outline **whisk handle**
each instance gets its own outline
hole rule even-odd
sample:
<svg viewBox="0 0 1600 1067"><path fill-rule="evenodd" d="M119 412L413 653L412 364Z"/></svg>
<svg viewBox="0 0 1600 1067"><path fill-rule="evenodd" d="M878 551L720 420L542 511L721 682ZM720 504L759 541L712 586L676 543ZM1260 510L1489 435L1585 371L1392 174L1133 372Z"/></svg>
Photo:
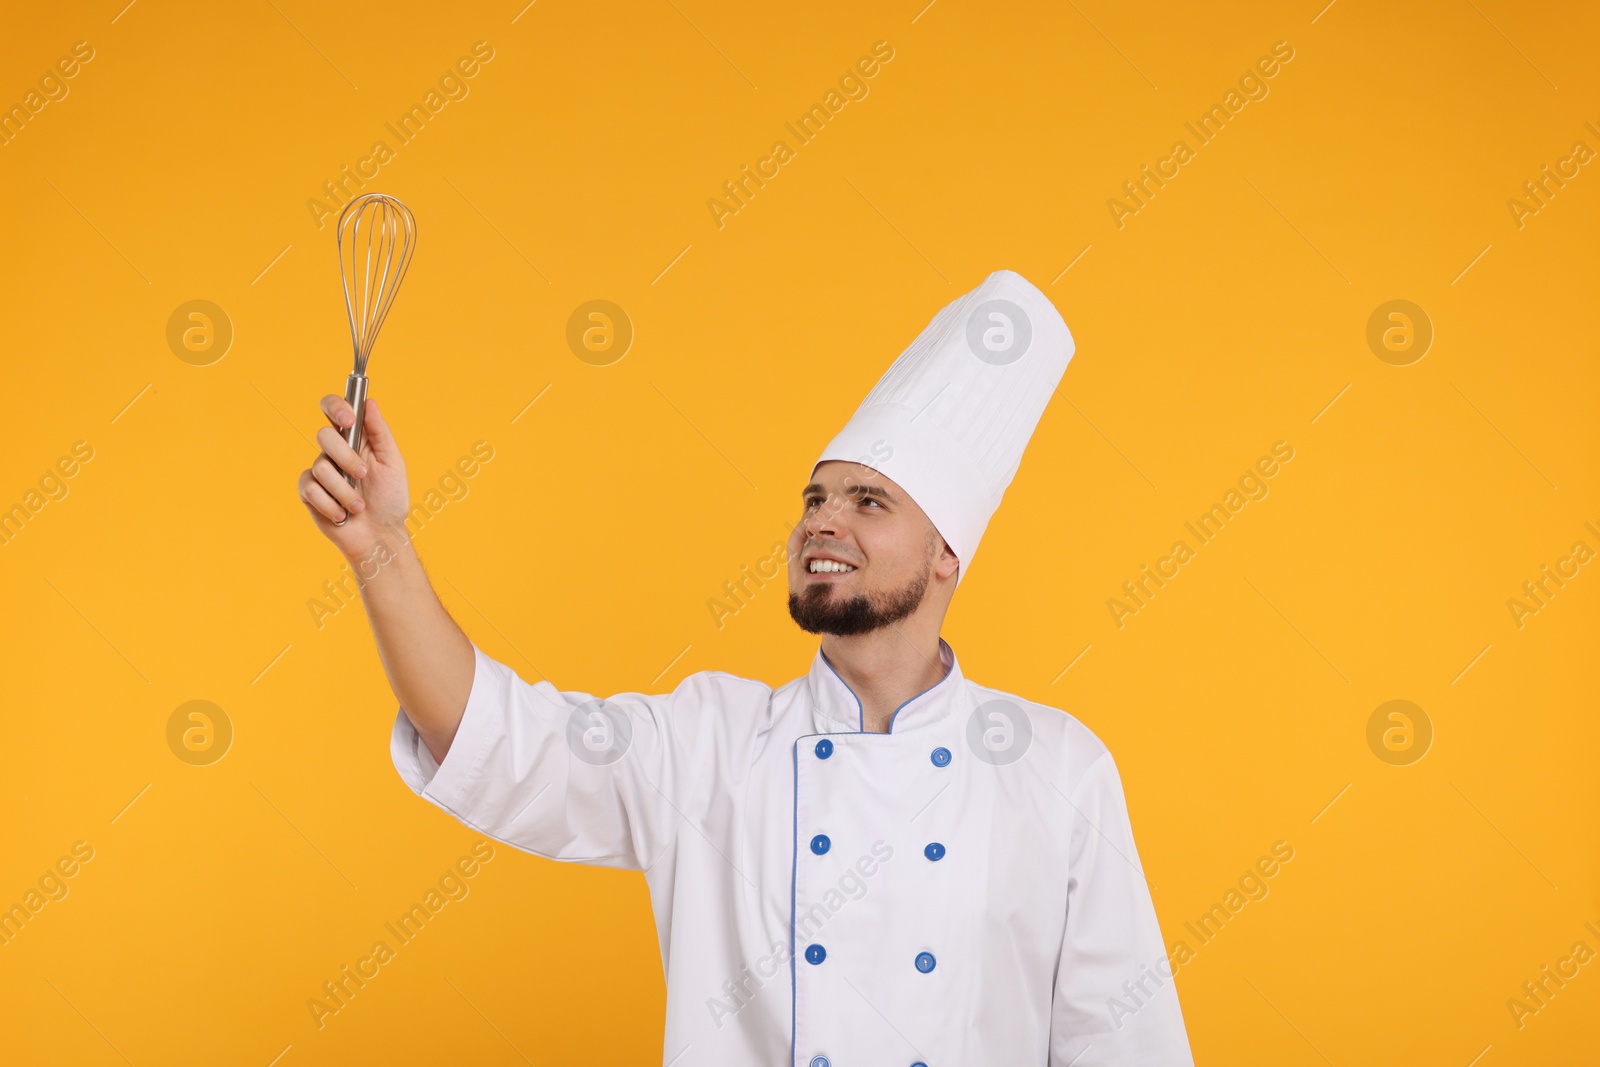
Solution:
<svg viewBox="0 0 1600 1067"><path fill-rule="evenodd" d="M365 400L367 392L368 378L363 374L352 373L347 380L345 398L354 411L354 422L343 431L344 438L353 450L359 454L363 437ZM348 473L344 473L346 480L353 486L357 480Z"/></svg>

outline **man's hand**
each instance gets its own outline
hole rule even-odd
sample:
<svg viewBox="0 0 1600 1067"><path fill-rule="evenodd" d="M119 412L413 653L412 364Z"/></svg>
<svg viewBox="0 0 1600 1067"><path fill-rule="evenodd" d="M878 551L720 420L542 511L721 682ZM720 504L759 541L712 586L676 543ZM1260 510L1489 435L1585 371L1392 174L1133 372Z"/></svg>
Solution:
<svg viewBox="0 0 1600 1067"><path fill-rule="evenodd" d="M298 494L319 530L349 558L364 558L378 542L392 539L393 532L402 525L409 510L409 494L404 464L388 425L373 398L366 399L363 438L359 455L348 446L341 432L353 422L354 411L342 396L329 394L321 401L321 409L330 423L317 431L317 442L324 450L298 479ZM353 487L343 475L346 470L358 480Z"/></svg>

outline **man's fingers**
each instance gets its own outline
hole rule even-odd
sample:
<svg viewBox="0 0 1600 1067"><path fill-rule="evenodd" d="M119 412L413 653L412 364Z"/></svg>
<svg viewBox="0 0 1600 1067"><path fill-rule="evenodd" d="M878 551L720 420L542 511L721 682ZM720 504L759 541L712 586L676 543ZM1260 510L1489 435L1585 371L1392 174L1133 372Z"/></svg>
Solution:
<svg viewBox="0 0 1600 1067"><path fill-rule="evenodd" d="M341 395L329 394L323 397L321 403L321 409L332 425L341 431L353 423L354 413L350 405Z"/></svg>
<svg viewBox="0 0 1600 1067"><path fill-rule="evenodd" d="M339 431L329 425L318 429L316 439L327 457L331 459L339 468L357 478L363 478L366 474L366 462L349 445Z"/></svg>
<svg viewBox="0 0 1600 1067"><path fill-rule="evenodd" d="M302 500L317 514L331 523L340 523L344 521L348 513L313 477L310 470L301 472L299 493Z"/></svg>
<svg viewBox="0 0 1600 1067"><path fill-rule="evenodd" d="M347 482L343 474L326 455L321 455L312 463L311 472L317 483L343 507L353 512L359 512L364 506L358 491Z"/></svg>

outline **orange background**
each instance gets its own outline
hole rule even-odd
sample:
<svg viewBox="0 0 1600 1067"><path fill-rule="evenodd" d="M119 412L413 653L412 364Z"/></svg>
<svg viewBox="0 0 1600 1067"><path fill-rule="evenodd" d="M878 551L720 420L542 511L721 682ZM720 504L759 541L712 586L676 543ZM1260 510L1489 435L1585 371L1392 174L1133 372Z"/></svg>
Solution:
<svg viewBox="0 0 1600 1067"><path fill-rule="evenodd" d="M0 1010L7 1063L659 1063L665 985L641 876L555 864L500 846L457 900L319 1030L306 1005L478 840L404 787L388 758L394 702L358 603L318 621L309 604L343 568L295 498L325 393L341 391L351 361L333 237L306 205L480 40L494 55L369 184L414 209L420 247L370 368L420 497L480 440L495 453L417 540L445 605L488 654L570 690L667 692L688 672L718 668L780 684L807 669L816 641L793 626L774 584L718 628L707 603L783 537L814 455L933 312L998 268L1016 269L1048 292L1074 331L1079 349L945 627L969 677L1076 714L1116 753L1166 938L1174 941L1280 839L1296 854L1177 978L1197 1063L1529 1065L1573 1062L1600 1041L1600 963L1590 962L1520 1028L1506 1003L1581 940L1600 953L1594 661L1600 570L1592 561L1519 627L1506 603L1581 540L1597 550L1596 163L1519 224L1506 202L1600 127L1594 5L1505 3L991 4L571 4L108 3L19 8L0 41L0 103L18 101L80 39L95 55L0 153L0 507L20 502L79 440L94 454L0 551L7 656L0 905L18 901L80 840L94 855L0 953ZM1269 488L1120 629L1106 605L1279 440L1295 449ZM1222 132L1119 229L1107 204L1281 40L1295 53ZM593 298L622 306L636 335L621 361L595 367L567 347L568 315ZM1392 298L1415 302L1436 331L1422 360L1394 367L1367 347L1367 318ZM1368 717L1395 698L1419 705L1435 734L1421 761L1395 767L1367 746ZM168 316L195 298L221 306L235 333L224 357L196 367L168 348ZM221 761L193 767L167 746L168 718L191 699L217 704L235 733ZM880 40L895 54L812 143L797 147L785 129ZM720 229L706 202L783 137L796 157Z"/></svg>

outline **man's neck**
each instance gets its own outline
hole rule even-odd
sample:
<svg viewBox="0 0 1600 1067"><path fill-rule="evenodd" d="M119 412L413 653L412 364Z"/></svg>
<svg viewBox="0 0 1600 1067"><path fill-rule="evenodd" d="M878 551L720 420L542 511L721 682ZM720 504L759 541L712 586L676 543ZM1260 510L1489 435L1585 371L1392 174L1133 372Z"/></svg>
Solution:
<svg viewBox="0 0 1600 1067"><path fill-rule="evenodd" d="M947 673L940 656L938 628L909 625L909 620L864 634L848 636L824 634L821 644L822 652L830 664L856 696L862 705L863 729L868 732L887 732L894 712L908 700L938 683Z"/></svg>

